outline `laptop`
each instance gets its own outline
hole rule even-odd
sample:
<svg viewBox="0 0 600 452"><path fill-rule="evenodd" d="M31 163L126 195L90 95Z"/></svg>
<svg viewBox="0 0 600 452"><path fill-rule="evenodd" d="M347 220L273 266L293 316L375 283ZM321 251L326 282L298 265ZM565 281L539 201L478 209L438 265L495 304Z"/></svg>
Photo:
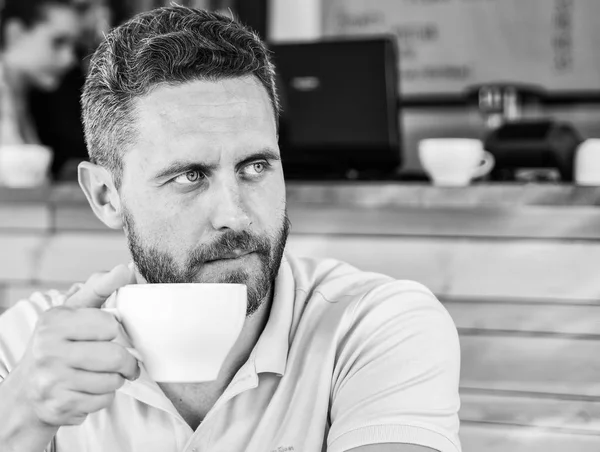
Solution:
<svg viewBox="0 0 600 452"><path fill-rule="evenodd" d="M270 45L277 71L278 82L283 111L280 121L280 146L285 174L287 179L356 178L366 175L384 175L395 171L401 163L400 135L398 101L398 58L394 40L386 36L366 39L350 39Z"/></svg>

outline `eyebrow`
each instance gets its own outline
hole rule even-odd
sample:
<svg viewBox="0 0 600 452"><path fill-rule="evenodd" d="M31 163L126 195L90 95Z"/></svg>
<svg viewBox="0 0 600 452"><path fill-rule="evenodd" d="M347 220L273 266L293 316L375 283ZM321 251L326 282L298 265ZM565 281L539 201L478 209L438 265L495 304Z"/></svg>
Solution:
<svg viewBox="0 0 600 452"><path fill-rule="evenodd" d="M208 164L194 161L182 160L172 162L166 167L157 172L153 177L154 180L158 180L184 173L191 171L198 171L204 174L209 174L215 170L218 166L217 164ZM235 165L236 172L240 168L253 161L260 160L267 160L276 161L281 160L280 156L273 149L266 148L253 153L245 157Z"/></svg>
<svg viewBox="0 0 600 452"><path fill-rule="evenodd" d="M237 163L235 167L237 170L242 167L253 161L262 160L280 161L280 156L276 152L271 149L266 148L252 154Z"/></svg>

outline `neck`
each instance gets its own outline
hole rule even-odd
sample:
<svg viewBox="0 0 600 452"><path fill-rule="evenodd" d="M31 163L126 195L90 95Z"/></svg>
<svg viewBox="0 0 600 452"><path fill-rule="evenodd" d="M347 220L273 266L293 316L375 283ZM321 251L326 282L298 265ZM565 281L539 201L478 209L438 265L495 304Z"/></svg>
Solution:
<svg viewBox="0 0 600 452"><path fill-rule="evenodd" d="M242 365L247 361L252 351L256 345L267 323L271 310L273 294L273 289L271 289L263 301L258 310L248 317L247 317L241 332L237 340L225 361L219 374L218 380L226 387L233 378Z"/></svg>
<svg viewBox="0 0 600 452"><path fill-rule="evenodd" d="M20 70L14 59L13 55L9 52L2 54L2 60L5 83L7 84L14 98L22 99L26 96L29 89L24 72Z"/></svg>
<svg viewBox="0 0 600 452"><path fill-rule="evenodd" d="M237 340L225 361L220 371L217 381L201 383L158 383L164 393L171 401L180 414L193 430L195 430L223 393L235 375L247 360L258 341L268 320L272 303L272 290L257 311L246 319L244 326Z"/></svg>

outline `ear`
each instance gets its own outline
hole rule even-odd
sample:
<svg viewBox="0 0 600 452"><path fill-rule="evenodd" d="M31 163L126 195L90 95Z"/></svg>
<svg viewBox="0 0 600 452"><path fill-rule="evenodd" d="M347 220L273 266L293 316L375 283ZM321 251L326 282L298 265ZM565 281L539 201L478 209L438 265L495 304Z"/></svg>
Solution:
<svg viewBox="0 0 600 452"><path fill-rule="evenodd" d="M123 229L122 210L120 196L114 184L112 176L108 170L101 166L86 161L79 164L78 169L78 177L79 183L92 209L97 217L106 225L112 229Z"/></svg>
<svg viewBox="0 0 600 452"><path fill-rule="evenodd" d="M9 48L15 44L21 42L24 35L26 31L26 25L20 20L15 18L7 20L5 25L4 38L4 45L5 49Z"/></svg>

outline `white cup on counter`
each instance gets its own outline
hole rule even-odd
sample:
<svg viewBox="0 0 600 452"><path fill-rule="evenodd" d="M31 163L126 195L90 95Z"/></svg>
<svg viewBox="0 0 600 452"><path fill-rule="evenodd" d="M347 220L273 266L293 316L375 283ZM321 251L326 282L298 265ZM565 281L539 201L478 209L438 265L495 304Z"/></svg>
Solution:
<svg viewBox="0 0 600 452"><path fill-rule="evenodd" d="M576 184L588 186L600 186L600 139L588 139L580 144L576 151L574 169L574 179Z"/></svg>
<svg viewBox="0 0 600 452"><path fill-rule="evenodd" d="M434 185L441 186L467 186L474 179L485 176L493 169L495 161L493 155L484 150L482 140L463 138L433 138L420 141L418 147L420 163L430 177Z"/></svg>
<svg viewBox="0 0 600 452"><path fill-rule="evenodd" d="M35 144L15 144L13 145L4 145L0 146L0 184L12 188L29 188L43 185L48 182L48 175L53 156L52 150L46 146Z"/></svg>

